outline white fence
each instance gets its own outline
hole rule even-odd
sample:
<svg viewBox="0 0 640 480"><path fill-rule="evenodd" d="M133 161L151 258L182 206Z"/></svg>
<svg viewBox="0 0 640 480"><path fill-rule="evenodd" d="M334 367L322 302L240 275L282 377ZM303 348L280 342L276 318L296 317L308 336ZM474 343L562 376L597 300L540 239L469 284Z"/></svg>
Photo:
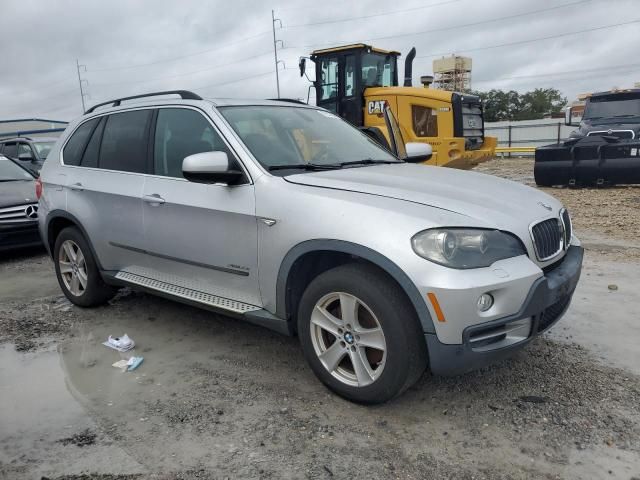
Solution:
<svg viewBox="0 0 640 480"><path fill-rule="evenodd" d="M485 135L490 136L498 137L498 146L503 147L521 147L532 146L536 147L558 142L569 137L570 132L577 128L564 125L564 119L551 118L546 119L519 121L512 121L490 122L485 123Z"/></svg>

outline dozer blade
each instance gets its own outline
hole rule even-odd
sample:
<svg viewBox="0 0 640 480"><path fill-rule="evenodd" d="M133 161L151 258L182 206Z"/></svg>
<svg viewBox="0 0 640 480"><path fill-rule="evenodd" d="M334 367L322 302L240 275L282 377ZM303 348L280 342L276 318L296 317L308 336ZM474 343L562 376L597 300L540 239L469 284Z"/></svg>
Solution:
<svg viewBox="0 0 640 480"><path fill-rule="evenodd" d="M537 148L535 152L534 178L538 186L552 186L556 185L573 187L588 186L603 186L621 184L640 184L640 141L623 140L616 137L600 136L589 136L579 139L571 139L562 143L549 145Z"/></svg>

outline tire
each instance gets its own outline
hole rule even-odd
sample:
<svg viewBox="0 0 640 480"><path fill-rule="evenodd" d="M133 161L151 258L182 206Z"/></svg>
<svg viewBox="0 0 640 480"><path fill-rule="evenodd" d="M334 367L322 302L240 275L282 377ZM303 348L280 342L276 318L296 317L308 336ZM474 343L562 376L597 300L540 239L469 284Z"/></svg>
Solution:
<svg viewBox="0 0 640 480"><path fill-rule="evenodd" d="M316 375L326 386L339 395L354 402L369 404L382 403L402 393L419 379L427 366L427 350L422 329L413 308L399 286L375 267L361 264L347 264L329 270L321 274L310 283L301 298L297 321L299 338L305 358ZM343 305L356 314L342 316Z"/></svg>
<svg viewBox="0 0 640 480"><path fill-rule="evenodd" d="M60 287L67 298L76 305L84 307L92 307L104 304L115 295L117 289L104 283L91 250L85 238L76 227L67 227L60 232L56 239L54 249L54 261L56 274Z"/></svg>

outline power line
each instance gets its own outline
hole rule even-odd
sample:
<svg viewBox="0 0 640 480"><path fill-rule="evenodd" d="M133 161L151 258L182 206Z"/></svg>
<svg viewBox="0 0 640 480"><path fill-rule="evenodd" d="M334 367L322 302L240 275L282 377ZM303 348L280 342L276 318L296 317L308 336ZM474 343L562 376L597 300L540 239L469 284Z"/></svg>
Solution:
<svg viewBox="0 0 640 480"><path fill-rule="evenodd" d="M555 77L563 75L577 74L604 71L617 70L621 69L633 71L637 68L640 68L640 63L635 64L617 65L614 66L598 67L586 69L582 69L562 71L539 74L525 75L502 77L494 77L485 79L475 80L477 82L486 82L507 80L536 78L541 77ZM618 73L625 73L623 72L615 72Z"/></svg>
<svg viewBox="0 0 640 480"><path fill-rule="evenodd" d="M295 28L307 26L312 26L347 22L384 16L413 11L430 8L437 6L460 2L461 0L448 0L437 3L410 8L385 12L374 14L353 17L341 19L323 21L307 23L287 25L283 29Z"/></svg>
<svg viewBox="0 0 640 480"><path fill-rule="evenodd" d="M233 65L267 55L271 55L273 51L269 50L269 51L258 54L238 60L231 62L220 64L215 64L209 67L193 71L159 77L155 76L151 79L119 82L99 83L91 83L95 87L103 87L141 83L149 83L161 80L186 76L197 74L207 71L213 70L228 66Z"/></svg>
<svg viewBox="0 0 640 480"><path fill-rule="evenodd" d="M627 22L596 27L570 32L525 40L517 41L488 46L463 49L456 49L457 52L469 52L485 50L507 46L511 46L558 38L589 32L622 26L633 24L640 22L640 19ZM440 53L418 56L415 58L427 58L448 55L452 52L443 52L445 53Z"/></svg>
<svg viewBox="0 0 640 480"><path fill-rule="evenodd" d="M36 89L27 91L23 91L18 93L7 93L0 96L0 98L4 98L15 97L33 93L42 90L49 90L53 86L65 84L69 84L72 82L69 80L64 80L66 81L61 81L53 83L53 84L41 87L37 87ZM75 88L72 90L65 90L64 93L67 93L71 91L76 92Z"/></svg>
<svg viewBox="0 0 640 480"><path fill-rule="evenodd" d="M574 2L540 9L532 11L493 18L485 20L463 24L454 25L450 26L412 32L381 36L363 39L360 41L367 42L412 36L463 28L501 21L545 12L592 1L593 0L579 0ZM336 41L332 42L328 42L286 47L284 48L305 48L332 45L336 45ZM349 43L347 40L341 43Z"/></svg>
<svg viewBox="0 0 640 480"><path fill-rule="evenodd" d="M163 63L166 63L187 58L204 54L219 50L219 49L238 44L266 34L272 31L266 31L247 37L245 37L236 41L218 45L214 48L166 59L146 63L123 66L112 67L88 70L91 72L99 72L119 70L130 69L135 68L155 65Z"/></svg>
<svg viewBox="0 0 640 480"><path fill-rule="evenodd" d="M204 86L194 87L190 87L191 89L196 90L202 90L210 88L218 87L234 83L248 80L260 77L267 75L273 74L273 70L268 71L257 74L241 78L220 83L212 84ZM287 68L283 68L283 70L287 70Z"/></svg>

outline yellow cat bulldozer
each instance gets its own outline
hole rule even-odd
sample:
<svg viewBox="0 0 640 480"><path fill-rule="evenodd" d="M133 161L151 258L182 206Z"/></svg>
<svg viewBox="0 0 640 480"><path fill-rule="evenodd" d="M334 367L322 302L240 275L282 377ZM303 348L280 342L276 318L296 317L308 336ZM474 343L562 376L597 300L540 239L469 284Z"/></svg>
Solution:
<svg viewBox="0 0 640 480"><path fill-rule="evenodd" d="M478 96L429 88L426 80L423 87L412 87L412 65L416 51L413 47L406 58L403 87L399 84L397 67L399 52L383 50L364 44L354 44L313 51L309 57L302 57L299 64L301 76L306 74L306 58L315 63L315 79L309 89L315 88L316 104L340 116L386 147L391 144L383 110L388 106L399 123L402 135L406 142L424 142L432 145L433 155L427 164L467 169L494 156L498 138L485 136L482 102Z"/></svg>

